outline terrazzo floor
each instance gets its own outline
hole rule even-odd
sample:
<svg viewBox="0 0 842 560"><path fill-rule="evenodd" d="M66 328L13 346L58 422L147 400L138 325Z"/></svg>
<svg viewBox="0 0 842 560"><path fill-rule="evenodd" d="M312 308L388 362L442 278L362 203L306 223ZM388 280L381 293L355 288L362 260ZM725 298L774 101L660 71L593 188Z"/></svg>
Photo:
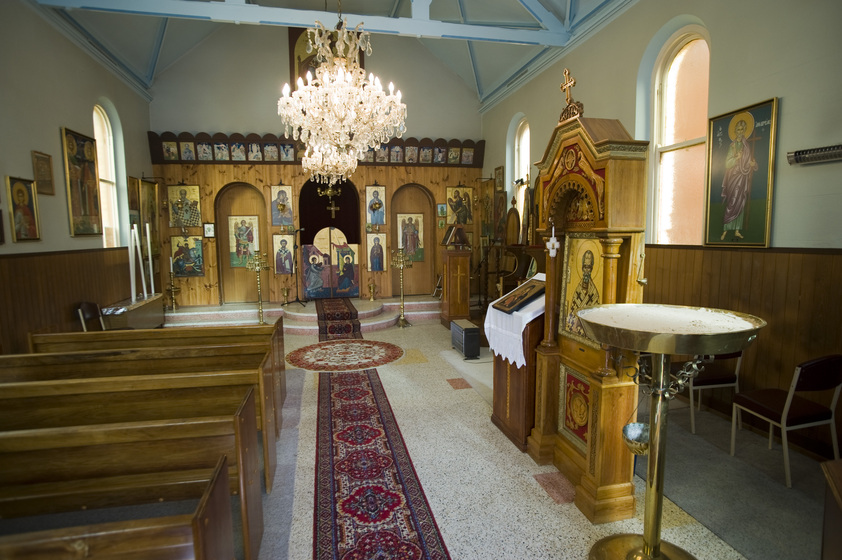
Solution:
<svg viewBox="0 0 842 560"><path fill-rule="evenodd" d="M536 465L528 455L520 452L491 422L491 357L484 347L478 360L464 360L450 345L450 332L437 321L415 322L412 327L366 333L366 339L387 341L405 348L405 357L377 369L442 535L453 560L496 559L502 560L585 559L596 540L618 533L643 534L644 481L636 476L637 510L633 519L593 526L566 496L555 467ZM264 497L265 531L260 560L305 560L313 557L313 501L317 398L316 373L287 366L288 397L284 405L277 477L272 493ZM661 538L695 555L700 560L740 559L745 557L666 498L663 510ZM285 335L286 352L315 342L311 336Z"/></svg>

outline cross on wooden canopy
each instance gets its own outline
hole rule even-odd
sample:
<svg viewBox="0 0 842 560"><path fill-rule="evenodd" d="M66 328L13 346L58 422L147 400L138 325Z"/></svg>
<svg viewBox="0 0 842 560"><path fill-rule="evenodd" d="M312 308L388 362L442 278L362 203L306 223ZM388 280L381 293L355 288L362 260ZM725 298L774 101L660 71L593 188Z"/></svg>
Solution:
<svg viewBox="0 0 842 560"><path fill-rule="evenodd" d="M561 122L570 118L583 115L583 104L574 100L572 97L571 90L576 84L575 78L571 77L569 69L565 68L563 72L564 77L564 81L559 88L566 94L566 105L561 114L559 120Z"/></svg>
<svg viewBox="0 0 842 560"><path fill-rule="evenodd" d="M570 76L569 69L565 68L563 72L564 77L565 81L561 84L560 88L566 95L566 103L569 105L572 101L571 90L576 84L576 80Z"/></svg>

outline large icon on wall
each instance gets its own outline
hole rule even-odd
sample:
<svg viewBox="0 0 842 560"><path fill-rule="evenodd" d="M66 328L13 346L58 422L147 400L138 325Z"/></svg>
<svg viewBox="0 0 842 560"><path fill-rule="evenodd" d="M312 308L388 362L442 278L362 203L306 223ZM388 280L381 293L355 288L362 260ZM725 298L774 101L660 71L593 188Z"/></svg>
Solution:
<svg viewBox="0 0 842 560"><path fill-rule="evenodd" d="M72 131L66 128L61 128L62 135L65 172L71 236L82 235L102 235L99 195L99 185L96 154L96 143L94 139Z"/></svg>
<svg viewBox="0 0 842 560"><path fill-rule="evenodd" d="M705 245L769 247L777 110L777 97L761 103L710 119L707 141L708 170L705 199Z"/></svg>
<svg viewBox="0 0 842 560"><path fill-rule="evenodd" d="M271 186L271 192L272 200L271 204L272 226L280 226L285 227L293 225L294 219L292 204L292 186Z"/></svg>
<svg viewBox="0 0 842 560"><path fill-rule="evenodd" d="M294 236L285 234L280 235L276 234L273 237L273 253L275 256L275 274L280 274L289 275L295 273L294 266L293 250L294 244Z"/></svg>
<svg viewBox="0 0 842 560"><path fill-rule="evenodd" d="M202 225L201 219L199 185L172 185L167 187L169 212L169 227L173 228L180 227L198 227Z"/></svg>
<svg viewBox="0 0 842 560"><path fill-rule="evenodd" d="M424 233L423 214L397 214L397 221L400 227L398 239L398 248L404 248L404 254L412 261L417 262L424 261L424 249L423 245Z"/></svg>
<svg viewBox="0 0 842 560"><path fill-rule="evenodd" d="M36 184L31 180L7 177L7 194L9 203L11 224L12 240L16 242L32 240L36 241L40 239L40 233Z"/></svg>
<svg viewBox="0 0 842 560"><path fill-rule="evenodd" d="M374 272L385 271L387 266L387 261L384 256L388 254L386 247L386 235L377 233L373 234L366 234L368 257L368 270Z"/></svg>
<svg viewBox="0 0 842 560"><path fill-rule="evenodd" d="M233 268L246 268L250 259L259 252L258 216L229 216L229 237L230 257L230 266Z"/></svg>
<svg viewBox="0 0 842 560"><path fill-rule="evenodd" d="M171 271L175 277L185 277L204 276L202 236L174 236L170 238L171 242L171 258L170 263Z"/></svg>
<svg viewBox="0 0 842 560"><path fill-rule="evenodd" d="M386 208L385 195L385 186L374 185L376 186L366 186L366 199L367 223L373 225L385 225Z"/></svg>
<svg viewBox="0 0 842 560"><path fill-rule="evenodd" d="M447 187L447 194L448 216L448 223L453 224L458 224L469 225L473 223L473 219L471 205L472 191L472 187L457 186L459 187Z"/></svg>

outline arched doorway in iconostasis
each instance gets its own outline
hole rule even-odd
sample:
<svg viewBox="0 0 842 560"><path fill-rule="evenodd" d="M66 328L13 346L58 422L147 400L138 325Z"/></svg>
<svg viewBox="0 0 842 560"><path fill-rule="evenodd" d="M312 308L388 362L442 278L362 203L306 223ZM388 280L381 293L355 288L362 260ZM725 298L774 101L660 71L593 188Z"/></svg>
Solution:
<svg viewBox="0 0 842 560"><path fill-rule="evenodd" d="M391 252L402 247L412 262L412 266L404 269L404 295L431 294L434 286L435 258L438 247L436 243L436 217L434 197L428 189L418 183L409 183L398 188L393 195L389 211L392 226L389 253L386 259L391 270L392 292L396 296L400 294L400 269L391 266Z"/></svg>
<svg viewBox="0 0 842 560"><path fill-rule="evenodd" d="M298 212L299 218L298 259L299 265L297 278L302 300L345 297L356 298L360 293L360 263L365 261L360 254L366 248L361 244L360 223L360 200L355 185L349 181L342 181L332 186L339 193L328 197L327 186L310 180L302 188L299 198Z"/></svg>
<svg viewBox="0 0 842 560"><path fill-rule="evenodd" d="M215 234L217 242L217 260L219 268L219 291L221 304L232 303L257 302L258 297L255 273L247 268L249 258L259 254L272 252L267 242L269 238L266 217L266 202L260 190L248 183L237 182L227 185L220 190L215 201Z"/></svg>

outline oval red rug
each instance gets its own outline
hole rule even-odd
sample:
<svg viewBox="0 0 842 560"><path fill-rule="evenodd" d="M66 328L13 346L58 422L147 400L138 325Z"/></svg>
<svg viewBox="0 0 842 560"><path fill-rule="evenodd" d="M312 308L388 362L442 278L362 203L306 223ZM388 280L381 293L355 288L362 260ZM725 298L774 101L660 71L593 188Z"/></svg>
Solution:
<svg viewBox="0 0 842 560"><path fill-rule="evenodd" d="M403 356L404 352L401 347L385 342L356 339L346 339L321 342L300 348L291 352L286 356L286 360L294 366L313 371L346 371L373 368L392 362Z"/></svg>

